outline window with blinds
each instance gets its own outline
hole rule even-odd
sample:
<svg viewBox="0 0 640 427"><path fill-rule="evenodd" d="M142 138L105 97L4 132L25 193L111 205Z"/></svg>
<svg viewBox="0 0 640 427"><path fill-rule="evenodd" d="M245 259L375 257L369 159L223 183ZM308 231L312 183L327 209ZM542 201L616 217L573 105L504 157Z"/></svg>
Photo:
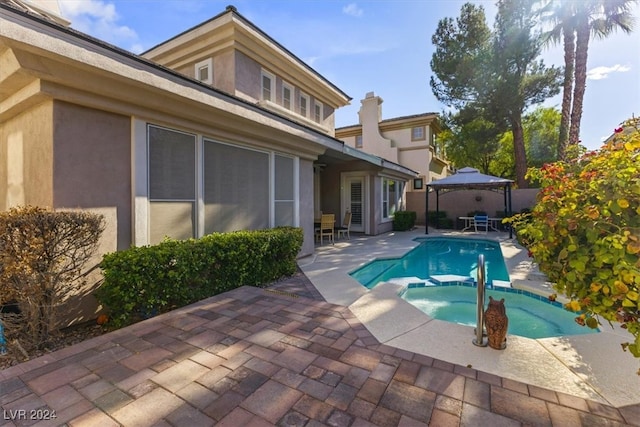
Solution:
<svg viewBox="0 0 640 427"><path fill-rule="evenodd" d="M294 187L294 159L280 155L275 155L275 169L274 173L275 193L274 204L275 226L294 226L294 221L295 200Z"/></svg>
<svg viewBox="0 0 640 427"><path fill-rule="evenodd" d="M204 200L205 210L204 233L223 232L238 230L269 228L269 154L241 147L205 140L204 145Z"/></svg>
<svg viewBox="0 0 640 427"><path fill-rule="evenodd" d="M148 150L150 221L150 243L154 244L160 242L166 237L177 239L185 239L195 236L195 205L196 197L195 174L196 140L195 135L153 126L148 126Z"/></svg>

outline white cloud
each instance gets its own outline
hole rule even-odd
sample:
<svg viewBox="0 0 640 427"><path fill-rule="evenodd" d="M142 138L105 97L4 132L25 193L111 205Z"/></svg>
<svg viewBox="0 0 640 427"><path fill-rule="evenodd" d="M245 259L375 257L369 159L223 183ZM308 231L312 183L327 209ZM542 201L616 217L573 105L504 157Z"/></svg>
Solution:
<svg viewBox="0 0 640 427"><path fill-rule="evenodd" d="M618 64L611 67L602 66L593 68L587 72L587 79L594 80L599 80L608 78L609 74L617 72L627 72L631 70L630 66L625 66Z"/></svg>
<svg viewBox="0 0 640 427"><path fill-rule="evenodd" d="M343 13L356 17L359 17L363 15L363 9L358 7L356 3L350 3L342 9Z"/></svg>
<svg viewBox="0 0 640 427"><path fill-rule="evenodd" d="M59 0L60 8L63 16L72 22L71 26L77 30L91 35L97 38L119 46L130 45L129 50L136 52L142 52L137 33L129 27L118 23L120 18L113 3L109 3L101 0Z"/></svg>

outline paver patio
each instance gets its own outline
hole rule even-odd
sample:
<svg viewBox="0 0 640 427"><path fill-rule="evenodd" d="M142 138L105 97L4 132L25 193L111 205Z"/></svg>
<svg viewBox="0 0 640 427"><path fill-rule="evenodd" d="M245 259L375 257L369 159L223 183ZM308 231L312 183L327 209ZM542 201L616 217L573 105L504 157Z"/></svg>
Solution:
<svg viewBox="0 0 640 427"><path fill-rule="evenodd" d="M272 426L418 426L422 425L445 426L543 426L640 425L640 407L615 408L565 394L547 390L380 344L347 308L326 302L304 275L299 274L268 289L244 287L4 370L0 372L0 403L4 412L0 425L139 426ZM43 419L55 412L56 419Z"/></svg>

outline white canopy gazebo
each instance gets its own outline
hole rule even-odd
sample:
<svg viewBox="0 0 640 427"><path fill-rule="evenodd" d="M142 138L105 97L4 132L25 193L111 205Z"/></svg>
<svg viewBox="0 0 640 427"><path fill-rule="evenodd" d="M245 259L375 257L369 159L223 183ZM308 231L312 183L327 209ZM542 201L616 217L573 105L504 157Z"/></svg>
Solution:
<svg viewBox="0 0 640 427"><path fill-rule="evenodd" d="M439 209L439 194L447 192L465 189L482 189L503 192L504 196L504 210L506 218L511 215L511 186L514 181L504 178L483 174L477 169L469 167L465 167L457 171L457 173L442 179L434 181L426 185L427 192L426 197L426 234L428 234L429 220L429 191L433 190L436 194L436 227L438 227ZM512 238L512 228L509 227L510 238Z"/></svg>

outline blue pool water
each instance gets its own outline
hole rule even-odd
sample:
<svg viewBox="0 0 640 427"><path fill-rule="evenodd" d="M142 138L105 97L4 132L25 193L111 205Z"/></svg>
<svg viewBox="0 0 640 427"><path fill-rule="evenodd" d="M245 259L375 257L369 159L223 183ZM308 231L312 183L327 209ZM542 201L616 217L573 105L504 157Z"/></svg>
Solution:
<svg viewBox="0 0 640 427"><path fill-rule="evenodd" d="M491 285L494 280L509 281L509 277L499 243L484 239L446 238L420 238L421 244L400 258L375 260L352 272L351 276L370 289L381 281L386 281L393 278L414 277L425 280L438 275L453 275L477 278L477 265L478 255L482 253L485 257L486 283Z"/></svg>
<svg viewBox="0 0 640 427"><path fill-rule="evenodd" d="M505 298L506 313L509 320L508 329L508 334L521 336L534 339L560 336L595 333L600 331L578 325L575 321L576 314L563 309L561 304L556 302L552 303L545 298L523 291L511 289L502 290L487 290L485 295L487 305L490 294L495 299ZM477 289L471 286L457 286L437 286L415 287L407 289L401 297L433 318L475 327L477 315L476 311Z"/></svg>

